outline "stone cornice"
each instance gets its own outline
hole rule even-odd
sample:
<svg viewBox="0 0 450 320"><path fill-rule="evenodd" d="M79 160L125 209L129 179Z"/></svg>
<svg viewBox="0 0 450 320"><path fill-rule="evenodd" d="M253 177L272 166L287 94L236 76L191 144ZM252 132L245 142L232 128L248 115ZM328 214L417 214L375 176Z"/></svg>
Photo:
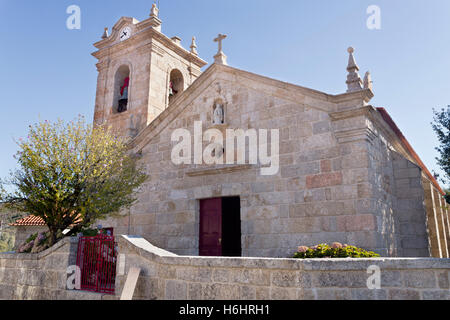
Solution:
<svg viewBox="0 0 450 320"><path fill-rule="evenodd" d="M369 128L365 127L367 128L361 128L342 131L336 132L335 135L339 143L344 143L363 139L368 141L371 142L377 135L374 131Z"/></svg>
<svg viewBox="0 0 450 320"><path fill-rule="evenodd" d="M107 68L108 68L110 61L110 59L103 59L103 60L99 62L96 65L98 73L99 72Z"/></svg>
<svg viewBox="0 0 450 320"><path fill-rule="evenodd" d="M366 107L361 107L356 109L341 111L330 113L329 115L332 121L342 120L344 119L356 117L361 116L369 116L370 113L374 111L376 112L376 110L371 106L364 106Z"/></svg>
<svg viewBox="0 0 450 320"><path fill-rule="evenodd" d="M287 100L291 100L295 102L299 102L295 94L299 93L315 99L335 104L350 101L359 100L362 102L367 103L374 96L371 90L365 89L355 92L345 93L337 95L333 95L316 90L294 84L271 78L243 70L223 65L217 65L227 72L239 74L239 76L253 80L278 88L282 90L286 90L293 94L290 96L280 94L279 97ZM331 111L324 108L312 106L310 106L328 113ZM277 95L275 92L273 95Z"/></svg>
<svg viewBox="0 0 450 320"><path fill-rule="evenodd" d="M99 50L91 54L99 60L102 58L111 54L125 49L130 46L130 42L138 43L143 41L147 44L152 41L147 39L154 39L162 43L164 47L174 52L186 60L201 68L205 66L207 62L180 46L176 44L166 36L152 27L151 25L145 23L148 19L139 23L134 18L126 18L122 17L114 27L112 33L109 37L94 44ZM119 32L121 28L128 24L132 24L135 30L135 32L132 37L122 42L118 42Z"/></svg>
<svg viewBox="0 0 450 320"><path fill-rule="evenodd" d="M374 96L373 92L369 89L362 89L362 90L335 95L332 96L332 101L336 103L341 103L353 100L359 99L367 103L371 100Z"/></svg>
<svg viewBox="0 0 450 320"><path fill-rule="evenodd" d="M346 130L341 130L335 131L335 135L339 143L343 143L360 139L364 139L371 142L376 136L380 135L384 137L387 144L407 158L409 161L415 162L412 156L405 147L397 135L382 117L378 111L373 106L369 105L356 109L330 113L330 117L332 121L338 121L363 116L367 118L372 124L371 126L367 124L363 127L359 128L353 128Z"/></svg>
<svg viewBox="0 0 450 320"><path fill-rule="evenodd" d="M153 38L163 43L163 45L176 53L182 57L196 65L201 68L208 64L207 63L207 62L180 46L174 43L173 41L163 34L153 29L145 29L147 30L151 30L153 33Z"/></svg>
<svg viewBox="0 0 450 320"><path fill-rule="evenodd" d="M235 165L225 166L215 167L213 166L209 168L203 168L193 169L186 172L186 175L191 176L202 176L207 175L224 174L234 172L251 169L253 165L246 164L244 165Z"/></svg>

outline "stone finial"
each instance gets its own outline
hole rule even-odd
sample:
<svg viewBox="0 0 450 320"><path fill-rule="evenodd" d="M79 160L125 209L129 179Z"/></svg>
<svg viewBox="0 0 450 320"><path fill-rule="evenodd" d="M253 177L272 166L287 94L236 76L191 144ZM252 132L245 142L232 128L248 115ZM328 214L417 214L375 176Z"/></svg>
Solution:
<svg viewBox="0 0 450 320"><path fill-rule="evenodd" d="M217 38L214 39L214 42L218 42L218 53L214 56L215 62L215 63L225 65L227 65L227 56L223 53L222 48L222 42L226 37L227 39L227 35L219 34Z"/></svg>
<svg viewBox="0 0 450 320"><path fill-rule="evenodd" d="M370 89L372 92L373 88L373 83L370 72L368 70L365 74L364 79L364 89Z"/></svg>
<svg viewBox="0 0 450 320"><path fill-rule="evenodd" d="M153 29L157 31L161 32L161 27L162 21L158 18L159 12L159 10L156 4L157 3L153 3L150 15L149 22Z"/></svg>
<svg viewBox="0 0 450 320"><path fill-rule="evenodd" d="M347 83L348 88L347 92L352 92L357 91L363 89L362 82L362 81L358 73L359 69L358 65L357 65L353 54L355 50L351 47L349 47L348 50L349 56L349 60L347 68L348 74L346 83Z"/></svg>
<svg viewBox="0 0 450 320"><path fill-rule="evenodd" d="M192 42L190 47L191 51L190 50L191 54L198 56L196 55L198 55L196 42L196 38L194 37L192 37Z"/></svg>
<svg viewBox="0 0 450 320"><path fill-rule="evenodd" d="M109 37L109 34L108 29L106 26L104 29L104 32L102 36L102 39L105 39Z"/></svg>
<svg viewBox="0 0 450 320"><path fill-rule="evenodd" d="M156 4L157 3L153 3L151 11L150 17L155 17L157 18L159 14L159 10Z"/></svg>

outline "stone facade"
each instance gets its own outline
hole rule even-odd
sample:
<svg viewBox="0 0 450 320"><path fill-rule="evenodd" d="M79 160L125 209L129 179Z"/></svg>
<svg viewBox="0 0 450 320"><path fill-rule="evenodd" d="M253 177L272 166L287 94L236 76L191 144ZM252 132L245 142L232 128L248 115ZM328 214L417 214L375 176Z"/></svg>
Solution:
<svg viewBox="0 0 450 320"><path fill-rule="evenodd" d="M139 23L131 18L122 18L116 25L111 36L96 44L99 51L94 54L99 60L99 73L95 123L104 123L133 138L130 144L133 152L139 154L150 178L138 192L138 201L122 218L101 222L104 227L115 227L115 234L138 234L159 247L184 255L199 255L200 200L219 197L240 197L241 211L241 244L243 256L290 257L298 246L339 241L375 251L384 256L421 256L448 257L450 227L447 210L443 207L442 190L384 110L369 105L373 93L370 86L350 90L344 94L332 95L235 69L222 63L214 63L201 74L200 69L205 63L195 54L181 48L176 40L171 40L161 34L151 18ZM203 130L214 128L225 135L227 129L279 129L279 170L274 176L260 175L261 164L243 165L175 165L170 155L175 144L170 137L176 129L187 129L194 136L195 121L201 121ZM111 114L114 73L126 61L131 69L130 110L117 115ZM168 81L172 68L180 68L184 81L184 90L174 99L168 100ZM224 106L225 124L213 124L213 108L218 100ZM119 29L130 25L137 35L119 43ZM127 127L137 116L144 120L130 132ZM359 70L354 59L352 48L349 71Z"/></svg>
<svg viewBox="0 0 450 320"><path fill-rule="evenodd" d="M379 300L450 300L449 280L450 272L449 259L411 258L395 259L387 258L365 259L310 259L306 260L286 259L197 257L181 257L152 246L143 239L126 237L119 239L120 260L125 261L125 272L116 276L119 295L130 267L140 267L141 272L133 299L152 300L156 299L167 300ZM371 274L367 271L370 266L380 267L380 289L368 289L367 282Z"/></svg>

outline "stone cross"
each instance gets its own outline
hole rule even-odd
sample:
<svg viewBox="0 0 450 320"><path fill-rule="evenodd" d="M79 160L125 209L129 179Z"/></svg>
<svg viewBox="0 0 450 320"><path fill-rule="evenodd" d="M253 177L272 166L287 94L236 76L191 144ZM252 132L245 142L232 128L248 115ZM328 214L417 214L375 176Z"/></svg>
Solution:
<svg viewBox="0 0 450 320"><path fill-rule="evenodd" d="M222 42L226 37L227 39L227 35L219 34L217 38L214 39L215 42L218 42L218 53L221 53L222 51Z"/></svg>
<svg viewBox="0 0 450 320"><path fill-rule="evenodd" d="M227 65L227 58L225 54L223 53L222 48L222 42L226 37L227 39L227 35L219 34L217 38L214 39L215 42L218 42L218 53L214 56L215 62L215 63L225 65Z"/></svg>

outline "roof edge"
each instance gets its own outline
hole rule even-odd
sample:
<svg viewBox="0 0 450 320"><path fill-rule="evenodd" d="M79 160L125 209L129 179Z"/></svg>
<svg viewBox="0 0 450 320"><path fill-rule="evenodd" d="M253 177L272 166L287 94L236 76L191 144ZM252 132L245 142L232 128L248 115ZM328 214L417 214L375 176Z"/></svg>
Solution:
<svg viewBox="0 0 450 320"><path fill-rule="evenodd" d="M408 151L413 158L422 169L426 175L430 180L434 186L438 189L441 195L445 195L445 193L440 186L436 179L431 173L415 151L411 145L388 113L385 108L381 107L377 107L376 109L380 114L385 122L387 123L397 136L406 150Z"/></svg>

